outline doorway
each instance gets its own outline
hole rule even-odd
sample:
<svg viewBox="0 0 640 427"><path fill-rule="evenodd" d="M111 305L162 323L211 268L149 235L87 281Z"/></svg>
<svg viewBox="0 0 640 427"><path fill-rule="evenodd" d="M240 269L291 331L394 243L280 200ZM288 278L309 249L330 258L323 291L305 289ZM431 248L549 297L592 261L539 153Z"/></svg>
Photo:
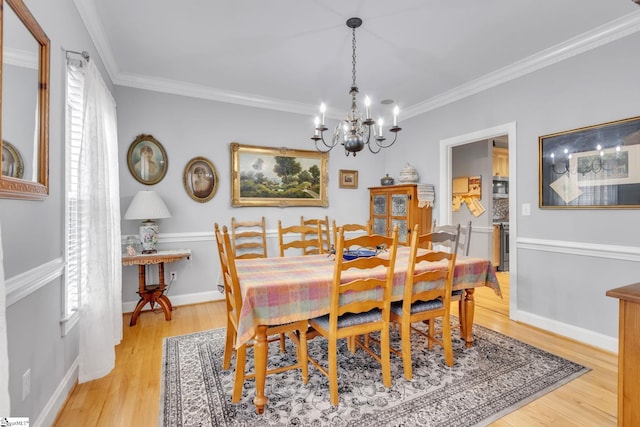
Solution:
<svg viewBox="0 0 640 427"><path fill-rule="evenodd" d="M452 222L452 206L453 148L464 145L500 137L506 137L508 141L509 163L509 187L515 191L517 177L515 169L516 159L516 123L512 122L446 139L440 140L440 177L439 186L440 190L437 199L439 207L439 221L443 224ZM517 251L510 251L509 276L510 281L509 292L509 313L516 313L517 289ZM510 197L508 203L510 215L509 221L508 246L514 248L517 235L516 195Z"/></svg>

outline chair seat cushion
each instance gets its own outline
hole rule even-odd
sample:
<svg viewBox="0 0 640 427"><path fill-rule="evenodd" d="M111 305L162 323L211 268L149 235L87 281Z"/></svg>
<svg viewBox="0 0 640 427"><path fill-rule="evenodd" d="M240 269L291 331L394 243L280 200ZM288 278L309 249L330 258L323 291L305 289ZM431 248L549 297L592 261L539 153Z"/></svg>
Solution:
<svg viewBox="0 0 640 427"><path fill-rule="evenodd" d="M367 312L359 313L347 313L339 317L338 322L338 328L341 328L379 321L382 319L381 310L378 309L374 309ZM327 314L311 320L311 322L315 322L325 329L329 329L329 315Z"/></svg>
<svg viewBox="0 0 640 427"><path fill-rule="evenodd" d="M459 296L463 294L464 292L465 291L461 289L459 290L453 290L452 292L452 296Z"/></svg>
<svg viewBox="0 0 640 427"><path fill-rule="evenodd" d="M443 306L443 302L440 298L428 301L417 301L412 304L410 313L413 314L419 313L432 310L441 309ZM403 315L402 314L402 301L400 301L391 303L391 312L399 316Z"/></svg>

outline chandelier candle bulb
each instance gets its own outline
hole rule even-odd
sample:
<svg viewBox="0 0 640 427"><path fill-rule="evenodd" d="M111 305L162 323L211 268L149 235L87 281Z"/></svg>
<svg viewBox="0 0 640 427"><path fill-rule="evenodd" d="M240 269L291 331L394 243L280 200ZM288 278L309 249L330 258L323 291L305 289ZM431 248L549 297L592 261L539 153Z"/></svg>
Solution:
<svg viewBox="0 0 640 427"><path fill-rule="evenodd" d="M369 97L367 95L365 98L366 116L367 119L370 118L370 107L371 101Z"/></svg>
<svg viewBox="0 0 640 427"><path fill-rule="evenodd" d="M393 122L393 126L396 127L397 125L397 119L399 112L399 107L397 106L395 106L394 111Z"/></svg>
<svg viewBox="0 0 640 427"><path fill-rule="evenodd" d="M320 107L321 115L321 124L324 125L325 123L325 117L326 105L323 103L322 102Z"/></svg>
<svg viewBox="0 0 640 427"><path fill-rule="evenodd" d="M382 137L383 120L381 117L378 121L379 129L379 136Z"/></svg>

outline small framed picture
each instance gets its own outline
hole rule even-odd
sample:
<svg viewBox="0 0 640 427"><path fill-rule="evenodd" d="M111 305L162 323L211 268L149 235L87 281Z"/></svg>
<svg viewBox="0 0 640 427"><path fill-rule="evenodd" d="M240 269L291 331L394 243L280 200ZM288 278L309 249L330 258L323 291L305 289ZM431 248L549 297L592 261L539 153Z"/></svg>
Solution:
<svg viewBox="0 0 640 427"><path fill-rule="evenodd" d="M148 185L152 185L156 184L162 180L166 174L168 166L168 160L166 152L160 142L150 135L142 134L137 136L128 149L127 158L127 162L130 172L138 182Z"/></svg>
<svg viewBox="0 0 640 427"><path fill-rule="evenodd" d="M217 191L218 181L217 173L213 164L207 159L203 157L195 157L189 161L185 167L183 177L183 184L188 195L195 201L203 203L212 199Z"/></svg>
<svg viewBox="0 0 640 427"><path fill-rule="evenodd" d="M358 188L358 170L339 170L339 188L343 188L356 189Z"/></svg>
<svg viewBox="0 0 640 427"><path fill-rule="evenodd" d="M23 178L24 172L24 165L22 157L16 147L4 140L2 142L2 175L17 178Z"/></svg>

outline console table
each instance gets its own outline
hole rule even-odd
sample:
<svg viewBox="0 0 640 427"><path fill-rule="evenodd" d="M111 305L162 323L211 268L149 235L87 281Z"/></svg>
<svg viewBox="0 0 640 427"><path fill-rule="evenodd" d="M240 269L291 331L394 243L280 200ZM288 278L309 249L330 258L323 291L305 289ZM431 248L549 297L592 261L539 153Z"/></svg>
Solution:
<svg viewBox="0 0 640 427"><path fill-rule="evenodd" d="M637 380L640 376L640 282L606 291L607 296L619 299L619 341L618 364L618 426L640 426L640 384Z"/></svg>
<svg viewBox="0 0 640 427"><path fill-rule="evenodd" d="M149 303L152 310L157 302L162 308L165 315L165 320L171 320L171 312L173 308L169 299L164 293L166 289L164 274L164 263L168 263L191 257L191 252L188 248L179 250L159 251L153 254L145 254L130 256L123 256L122 261L123 265L138 265L139 288L137 292L140 298L130 320L130 326L134 326L137 322L137 319L144 306ZM146 265L158 264L158 284L146 284Z"/></svg>

